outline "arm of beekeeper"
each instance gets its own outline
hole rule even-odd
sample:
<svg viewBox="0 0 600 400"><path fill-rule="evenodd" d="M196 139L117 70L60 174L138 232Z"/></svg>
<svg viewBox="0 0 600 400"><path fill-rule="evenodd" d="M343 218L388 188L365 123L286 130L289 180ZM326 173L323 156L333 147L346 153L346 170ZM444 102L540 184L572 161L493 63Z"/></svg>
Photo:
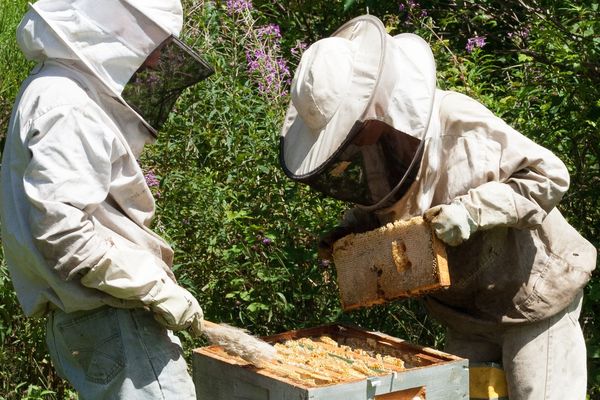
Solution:
<svg viewBox="0 0 600 400"><path fill-rule="evenodd" d="M497 154L465 154L465 157L485 157L492 160L497 160L497 165L491 165L490 171L476 171L481 175L490 177L489 181L470 189L466 194L456 197L451 204L434 207L425 213L425 219L431 221L434 229L440 238L449 244L456 245L467 239L475 230L484 230L499 226L512 227L522 229L531 228L541 224L549 211L557 205L569 186L569 175L564 163L552 153L515 130L477 101L461 94L454 93L445 97L440 113L444 133L460 132L464 135L474 136L482 145L475 151L488 152L497 152ZM450 170L449 174L461 172Z"/></svg>
<svg viewBox="0 0 600 400"><path fill-rule="evenodd" d="M201 330L202 311L193 296L174 282L162 260L149 251L126 240L101 233L89 214L107 198L111 182L120 173L113 168L119 158L128 156L126 149L110 129L111 121L95 104L90 102L79 106L58 106L33 121L25 141L31 157L23 178L25 193L30 203L29 226L36 246L51 267L65 280L80 279L84 286L100 290L119 299L140 301L154 310L159 320L172 329L179 329L191 324Z"/></svg>

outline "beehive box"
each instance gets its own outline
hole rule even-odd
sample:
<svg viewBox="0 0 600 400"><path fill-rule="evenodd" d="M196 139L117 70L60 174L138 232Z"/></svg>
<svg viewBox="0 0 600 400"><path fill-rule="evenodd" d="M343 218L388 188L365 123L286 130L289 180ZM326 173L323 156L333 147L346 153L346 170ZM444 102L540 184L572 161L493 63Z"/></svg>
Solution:
<svg viewBox="0 0 600 400"><path fill-rule="evenodd" d="M406 221L397 221L365 233L348 235L335 242L333 248L333 255L342 306L346 311L362 307L367 307L401 298L420 296L426 293L448 287L450 283L445 245L436 237L429 225L420 216Z"/></svg>
<svg viewBox="0 0 600 400"><path fill-rule="evenodd" d="M432 349L408 343L403 340L377 332L369 332L358 328L340 325L329 325L287 332L264 339L276 346L287 346L291 342L320 342L326 337L325 344L331 347L326 356L352 367L360 362L360 356L354 357L338 353L340 349L353 354L362 354L367 358L385 362L383 367L373 366L367 371L361 368L348 372L340 373L338 369L333 368L325 372L323 368L282 355L282 360L258 369L237 357L229 355L219 346L212 346L195 349L192 358L194 380L198 399L223 400L444 400L468 399L468 367L467 360Z"/></svg>

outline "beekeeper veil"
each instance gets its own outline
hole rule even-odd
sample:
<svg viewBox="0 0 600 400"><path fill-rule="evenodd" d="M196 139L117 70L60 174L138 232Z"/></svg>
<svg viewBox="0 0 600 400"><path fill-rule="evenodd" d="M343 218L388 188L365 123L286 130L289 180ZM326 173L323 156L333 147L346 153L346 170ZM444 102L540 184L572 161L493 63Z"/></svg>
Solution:
<svg viewBox="0 0 600 400"><path fill-rule="evenodd" d="M27 57L38 62L47 60L68 61L76 62L99 79L112 96L122 103L140 118L143 124L155 135L165 121L175 102L184 89L209 76L214 71L201 57L177 38L182 28L183 16L180 0L40 0L30 5L31 9L24 17L18 30L18 42Z"/></svg>
<svg viewBox="0 0 600 400"><path fill-rule="evenodd" d="M304 53L295 74L291 90L291 100L281 133L280 144L280 162L285 172L291 179L305 183L329 196L356 204L366 209L380 209L391 205L400 199L417 177L429 129L435 90L435 63L430 48L424 40L414 34L388 35L381 21L369 15L356 18L343 25L331 37L315 42Z"/></svg>

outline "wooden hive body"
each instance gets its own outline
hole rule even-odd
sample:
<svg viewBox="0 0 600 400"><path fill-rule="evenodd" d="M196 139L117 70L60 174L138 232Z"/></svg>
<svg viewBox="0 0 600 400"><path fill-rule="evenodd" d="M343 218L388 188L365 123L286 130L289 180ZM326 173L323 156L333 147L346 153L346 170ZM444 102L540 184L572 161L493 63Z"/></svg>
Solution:
<svg viewBox="0 0 600 400"><path fill-rule="evenodd" d="M347 235L334 243L333 253L341 299L342 307L347 310L379 304L399 298L419 296L430 291L446 287L450 285L446 253L443 243L435 236L427 223L420 216L407 221L398 221L365 233Z"/></svg>
<svg viewBox="0 0 600 400"><path fill-rule="evenodd" d="M402 371L359 378L351 377L332 384L304 385L296 380L280 376L270 368L259 369L248 364L238 357L230 356L217 346L212 346L195 349L193 355L193 375L198 399L225 400L411 400L418 398L425 400L468 400L468 364L467 360L428 348L411 344L399 339L377 332L370 332L357 328L339 325L332 325L287 332L266 338L268 342L275 343L303 338L319 337L325 335L340 343L344 343L353 347L401 358L407 367ZM276 369L295 368L291 365L280 364Z"/></svg>

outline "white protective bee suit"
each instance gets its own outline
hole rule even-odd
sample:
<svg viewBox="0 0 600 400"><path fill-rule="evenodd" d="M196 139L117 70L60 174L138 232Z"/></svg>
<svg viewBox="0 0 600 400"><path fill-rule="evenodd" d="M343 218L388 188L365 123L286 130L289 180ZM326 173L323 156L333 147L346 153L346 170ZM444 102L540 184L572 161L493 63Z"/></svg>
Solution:
<svg viewBox="0 0 600 400"><path fill-rule="evenodd" d="M596 265L596 249L571 227L556 207L570 184L566 166L552 153L519 133L475 100L462 94L436 89L434 58L427 43L411 33L390 37L377 17L361 16L345 24L332 35L311 45L304 53L292 82L291 101L282 131L280 159L288 177L307 184L327 195L359 205L346 214L341 232L364 231L395 220L421 216L430 221L437 236L447 243L451 288L425 296L427 309L448 327L447 351L477 362L492 362L504 364L510 400L567 399L584 400L586 388L586 355L584 339L578 321L583 289Z"/></svg>
<svg viewBox="0 0 600 400"><path fill-rule="evenodd" d="M2 241L6 262L21 306L27 316L48 316L48 344L53 361L59 373L73 384L83 398L172 399L195 398L194 389L183 358L179 341L167 328L175 330L189 327L198 335L202 326L202 310L192 295L177 284L171 269L173 251L166 242L148 228L155 210L154 200L136 159L145 144L153 142L155 130L147 120L122 98L125 86L151 53L170 37L178 35L182 27L182 8L179 0L42 0L34 3L18 27L17 40L26 57L39 62L22 86L14 107L2 159L1 194Z"/></svg>

